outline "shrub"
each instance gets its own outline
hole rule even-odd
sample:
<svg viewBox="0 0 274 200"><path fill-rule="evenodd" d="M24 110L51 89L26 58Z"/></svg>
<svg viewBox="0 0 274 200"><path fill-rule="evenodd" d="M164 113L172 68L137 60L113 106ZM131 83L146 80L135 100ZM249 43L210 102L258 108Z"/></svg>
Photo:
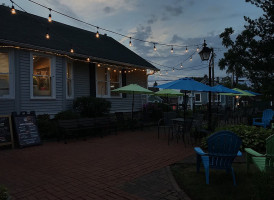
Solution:
<svg viewBox="0 0 274 200"><path fill-rule="evenodd" d="M0 188L0 200L8 200L10 198L7 188L1 185Z"/></svg>
<svg viewBox="0 0 274 200"><path fill-rule="evenodd" d="M55 136L55 128L54 124L50 121L50 118L48 114L44 114L42 115L38 115L37 118L37 124L40 135L42 139L49 138L53 136L54 134Z"/></svg>
<svg viewBox="0 0 274 200"><path fill-rule="evenodd" d="M76 119L80 117L79 114L71 110L65 110L67 111L62 111L56 114L54 118L56 120L63 120Z"/></svg>
<svg viewBox="0 0 274 200"><path fill-rule="evenodd" d="M80 113L81 117L98 117L102 116L107 113L109 113L109 111L111 107L111 103L105 99L101 98L89 97L80 97L73 101L73 107L76 111Z"/></svg>
<svg viewBox="0 0 274 200"><path fill-rule="evenodd" d="M216 132L222 130L228 130L233 132L237 134L242 140L242 149L248 147L260 152L265 152L265 147L266 143L265 142L266 138L273 134L273 131L270 129L265 129L261 127L250 126L244 125L236 125L234 126L227 126L221 127L216 130ZM207 147L206 140L206 138L203 138L202 142L202 146L205 148Z"/></svg>

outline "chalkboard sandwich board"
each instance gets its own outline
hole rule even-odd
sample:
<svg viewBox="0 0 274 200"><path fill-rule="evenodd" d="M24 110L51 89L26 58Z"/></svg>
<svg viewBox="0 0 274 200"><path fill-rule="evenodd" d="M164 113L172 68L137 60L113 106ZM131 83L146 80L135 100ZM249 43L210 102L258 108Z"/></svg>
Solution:
<svg viewBox="0 0 274 200"><path fill-rule="evenodd" d="M0 146L11 145L13 149L14 147L13 131L12 128L11 117L8 115L4 115L0 116Z"/></svg>
<svg viewBox="0 0 274 200"><path fill-rule="evenodd" d="M26 113L28 112L21 112L19 116L15 113L12 114L13 119L14 123L14 127L16 134L18 143L20 148L28 146L38 145L41 144L41 141L37 126L36 116L34 112L32 112L29 114Z"/></svg>

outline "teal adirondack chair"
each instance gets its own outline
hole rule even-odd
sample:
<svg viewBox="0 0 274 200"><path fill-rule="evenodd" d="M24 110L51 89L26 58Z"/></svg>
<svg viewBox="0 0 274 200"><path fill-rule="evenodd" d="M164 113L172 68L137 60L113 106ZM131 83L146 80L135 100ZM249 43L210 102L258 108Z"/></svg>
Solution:
<svg viewBox="0 0 274 200"><path fill-rule="evenodd" d="M247 168L249 171L249 167L251 163L255 164L259 169L259 170L263 172L264 171L274 170L274 135L270 135L266 140L266 154L261 154L257 152L250 148L245 148L245 150L247 153L246 160L247 158Z"/></svg>
<svg viewBox="0 0 274 200"><path fill-rule="evenodd" d="M240 147L242 143L241 138L234 133L230 131L220 131L216 133L207 138L208 148L208 153L203 152L203 150L199 147L195 147L194 150L196 151L197 159L197 173L198 171L199 173L201 161L203 163L205 170L206 180L206 184L209 184L209 169L223 169L232 174L233 180L234 185L236 185L235 175L233 170L232 163L235 157L237 156L241 156L242 154L239 150Z"/></svg>
<svg viewBox="0 0 274 200"><path fill-rule="evenodd" d="M274 111L271 109L267 109L263 111L263 115L262 118L253 118L253 125L256 126L261 126L265 128L270 125L270 121L271 121L274 115Z"/></svg>

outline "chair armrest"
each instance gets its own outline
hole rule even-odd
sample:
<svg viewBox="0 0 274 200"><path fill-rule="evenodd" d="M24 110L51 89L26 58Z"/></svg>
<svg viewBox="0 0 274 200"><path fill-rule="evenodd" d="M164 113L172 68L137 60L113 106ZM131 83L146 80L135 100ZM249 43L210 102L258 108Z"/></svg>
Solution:
<svg viewBox="0 0 274 200"><path fill-rule="evenodd" d="M245 148L244 150L249 154L253 156L260 157L264 156L264 155L257 152L250 148Z"/></svg>
<svg viewBox="0 0 274 200"><path fill-rule="evenodd" d="M242 156L242 152L240 151L238 151L237 156Z"/></svg>
<svg viewBox="0 0 274 200"><path fill-rule="evenodd" d="M208 154L206 153L199 147L195 147L194 149L197 154L201 156L204 156Z"/></svg>

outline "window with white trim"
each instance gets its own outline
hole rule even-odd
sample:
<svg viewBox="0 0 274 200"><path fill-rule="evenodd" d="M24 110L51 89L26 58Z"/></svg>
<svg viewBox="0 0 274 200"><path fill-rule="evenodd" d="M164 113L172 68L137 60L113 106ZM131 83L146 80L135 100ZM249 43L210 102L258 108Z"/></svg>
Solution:
<svg viewBox="0 0 274 200"><path fill-rule="evenodd" d="M105 67L98 67L96 71L97 83L96 82L97 86L96 91L97 97L119 97L122 96L118 93L114 92L111 91L117 88L121 87L121 75L118 70Z"/></svg>
<svg viewBox="0 0 274 200"><path fill-rule="evenodd" d="M9 53L7 52L0 52L0 98L12 98L14 93L13 75L12 70L13 72L13 68L11 64L11 57Z"/></svg>
<svg viewBox="0 0 274 200"><path fill-rule="evenodd" d="M195 102L201 102L201 93L195 93Z"/></svg>
<svg viewBox="0 0 274 200"><path fill-rule="evenodd" d="M67 62L66 69L66 97L69 98L73 98L73 93L74 89L73 84L74 86L73 81L73 66L72 62Z"/></svg>
<svg viewBox="0 0 274 200"><path fill-rule="evenodd" d="M32 68L31 72L33 78L31 84L32 84L32 88L31 97L34 98L54 98L55 96L55 81L54 77L55 73L52 57L39 55L33 55L32 58Z"/></svg>

